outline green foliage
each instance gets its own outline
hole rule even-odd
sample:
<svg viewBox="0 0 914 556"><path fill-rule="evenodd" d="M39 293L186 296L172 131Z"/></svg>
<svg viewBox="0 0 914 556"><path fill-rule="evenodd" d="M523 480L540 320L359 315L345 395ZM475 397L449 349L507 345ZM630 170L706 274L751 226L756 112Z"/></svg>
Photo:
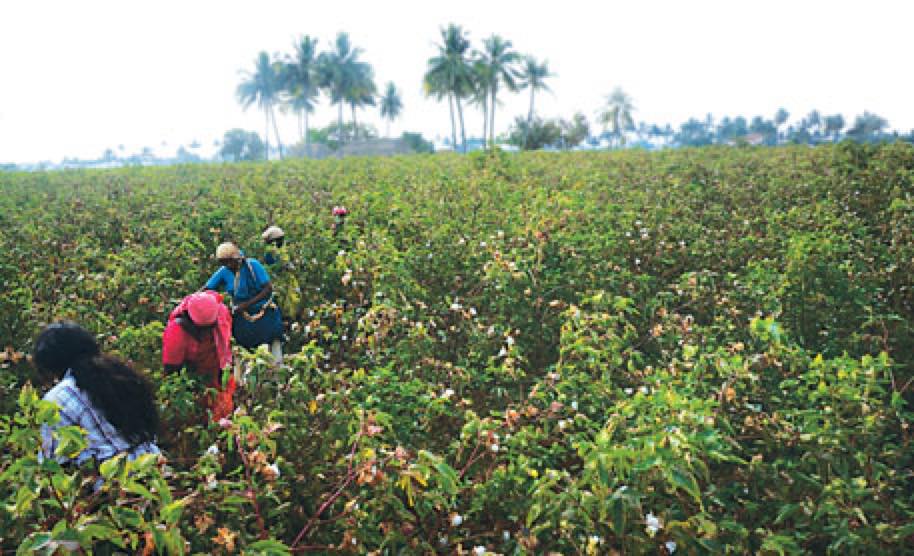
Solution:
<svg viewBox="0 0 914 556"><path fill-rule="evenodd" d="M537 117L531 120L521 117L517 117L509 132L508 142L527 150L534 150L549 146L553 146L560 143L563 135L562 127L554 120L543 120Z"/></svg>
<svg viewBox="0 0 914 556"><path fill-rule="evenodd" d="M258 134L240 129L233 129L225 133L219 153L220 157L224 160L229 161L250 161L263 159L265 155L265 147Z"/></svg>
<svg viewBox="0 0 914 556"><path fill-rule="evenodd" d="M4 174L0 199L0 274L7 289L0 301L0 499L0 547L5 551L161 552L283 554L301 551L406 554L484 551L506 554L670 554L727 554L903 554L914 543L911 430L914 375L914 222L911 209L914 146L901 144L686 150L657 152L472 154L246 164ZM163 422L163 458L118 459L76 470L37 457L40 425L56 422L56 411L28 384L27 354L40 324L65 317L84 323L109 350L131 359L155 380ZM186 372L161 377L159 346L163 322L180 297L197 289L217 266L211 255L219 242L233 238L253 257L264 253L260 233L268 221L287 231L279 268L270 269L289 321L285 363L276 367L267 351L236 351L242 378L234 415L221 425L208 423L199 408L200 378ZM61 453L75 453L86 443L77 428L60 429ZM335 205L349 209L345 227L332 229Z"/></svg>
<svg viewBox="0 0 914 556"><path fill-rule="evenodd" d="M404 132L401 136L401 140L403 140L411 150L417 153L430 153L434 152L434 145L429 141L424 139L420 133Z"/></svg>

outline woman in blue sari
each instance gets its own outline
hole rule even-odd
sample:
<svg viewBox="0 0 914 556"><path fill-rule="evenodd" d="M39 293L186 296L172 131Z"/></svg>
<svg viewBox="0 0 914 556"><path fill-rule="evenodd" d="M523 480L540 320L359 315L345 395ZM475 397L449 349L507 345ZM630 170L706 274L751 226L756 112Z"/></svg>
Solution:
<svg viewBox="0 0 914 556"><path fill-rule="evenodd" d="M278 364L282 360L281 340L283 328L280 311L272 299L272 284L266 271L259 261L244 257L240 249L233 243L228 242L219 245L216 252L216 257L221 266L209 279L203 289L212 290L224 289L232 298L232 335L241 346L250 349L267 343Z"/></svg>

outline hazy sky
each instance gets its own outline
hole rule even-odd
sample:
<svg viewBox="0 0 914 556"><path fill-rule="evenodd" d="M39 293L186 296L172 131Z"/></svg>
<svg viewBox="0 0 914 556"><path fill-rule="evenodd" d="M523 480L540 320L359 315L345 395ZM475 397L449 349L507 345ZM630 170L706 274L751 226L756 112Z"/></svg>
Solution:
<svg viewBox="0 0 914 556"><path fill-rule="evenodd" d="M548 117L567 117L582 110L591 120L613 87L620 86L635 99L636 120L677 125L692 115L771 115L783 105L795 120L815 107L824 113L842 112L847 120L867 109L886 117L894 129L914 129L914 78L911 74L913 4L904 0L832 1L797 0L683 1L485 0L431 1L209 1L0 0L0 163L58 160L65 156L94 157L123 143L127 155L147 145L164 154L197 139L211 152L213 140L236 126L263 133L264 117L254 106L245 113L234 97L241 71L251 69L257 52L288 53L296 36L311 34L326 47L344 29L374 67L379 88L391 80L403 91L403 117L391 127L391 132L420 131L428 137L449 135L448 107L423 97L421 82L427 59L434 54L440 27L452 21L464 26L476 48L492 32L512 41L517 50L547 60L557 76L551 80L552 92L537 96L538 114ZM525 93L502 96L505 102L496 115L496 129L502 132L516 115L526 113L529 97ZM324 100L311 120L319 126L331 122L337 112ZM296 119L279 115L283 143L295 139ZM481 115L471 109L467 117L468 134L481 135ZM374 108L359 116L386 132Z"/></svg>

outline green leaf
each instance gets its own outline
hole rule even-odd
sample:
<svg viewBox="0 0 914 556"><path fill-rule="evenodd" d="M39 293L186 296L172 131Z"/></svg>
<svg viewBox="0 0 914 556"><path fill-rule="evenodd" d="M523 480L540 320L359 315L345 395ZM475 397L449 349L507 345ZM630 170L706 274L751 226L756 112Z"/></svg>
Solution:
<svg viewBox="0 0 914 556"><path fill-rule="evenodd" d="M457 484L459 480L457 472L451 466L444 462L440 462L435 465L435 469L439 472L439 481L442 488L448 496L453 496L457 494L458 491Z"/></svg>
<svg viewBox="0 0 914 556"><path fill-rule="evenodd" d="M532 525L540 515L542 510L542 504L536 503L531 506L526 519L526 525L529 529Z"/></svg>
<svg viewBox="0 0 914 556"><path fill-rule="evenodd" d="M674 468L670 474L669 481L674 487L684 490L689 494L696 503L701 504L701 497L699 487L694 475L688 472L683 471L678 468Z"/></svg>
<svg viewBox="0 0 914 556"><path fill-rule="evenodd" d="M68 426L56 429L53 433L58 438L58 444L54 455L70 459L74 458L89 446L85 435L85 431L79 427L75 426Z"/></svg>
<svg viewBox="0 0 914 556"><path fill-rule="evenodd" d="M182 498L166 505L160 511L160 517L165 523L170 525L176 523L180 517L187 500Z"/></svg>
<svg viewBox="0 0 914 556"><path fill-rule="evenodd" d="M123 487L126 492L138 495L151 501L157 500L156 496L151 492L143 485L135 481L128 481Z"/></svg>
<svg viewBox="0 0 914 556"><path fill-rule="evenodd" d="M777 516L773 524L779 524L788 519L795 513L800 510L801 506L795 503L788 503L782 507Z"/></svg>
<svg viewBox="0 0 914 556"><path fill-rule="evenodd" d="M246 553L270 556L282 556L291 554L289 548L284 544L276 540L270 539L268 540L261 540L249 545L244 552Z"/></svg>
<svg viewBox="0 0 914 556"><path fill-rule="evenodd" d="M31 489L25 486L21 486L18 490L16 494L14 509L15 515L22 516L31 508L32 502L38 498L38 494Z"/></svg>
<svg viewBox="0 0 914 556"><path fill-rule="evenodd" d="M93 523L83 526L80 532L81 541L90 545L97 540L103 540L111 542L124 549L124 543L119 531L115 528Z"/></svg>
<svg viewBox="0 0 914 556"><path fill-rule="evenodd" d="M48 546L52 539L52 535L47 532L38 532L30 535L20 544L16 552L17 556L31 554L39 550Z"/></svg>
<svg viewBox="0 0 914 556"><path fill-rule="evenodd" d="M139 528L144 521L142 515L135 510L123 507L113 507L109 506L109 513L116 523L122 526L130 528Z"/></svg>
<svg viewBox="0 0 914 556"><path fill-rule="evenodd" d="M124 464L125 460L124 454L120 454L102 462L99 467L100 472L103 478L110 481L115 475L119 475L120 471Z"/></svg>

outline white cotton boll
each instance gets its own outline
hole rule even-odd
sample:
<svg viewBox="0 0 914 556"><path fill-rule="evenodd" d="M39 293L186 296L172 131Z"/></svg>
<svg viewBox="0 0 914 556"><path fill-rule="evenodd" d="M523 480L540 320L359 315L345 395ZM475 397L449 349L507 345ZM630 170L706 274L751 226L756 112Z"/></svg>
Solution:
<svg viewBox="0 0 914 556"><path fill-rule="evenodd" d="M209 446L205 452L209 455L218 455L220 452L218 446L214 445Z"/></svg>
<svg viewBox="0 0 914 556"><path fill-rule="evenodd" d="M502 537L504 541L509 541L511 536L509 531L505 530L504 532L503 530Z"/></svg>
<svg viewBox="0 0 914 556"><path fill-rule="evenodd" d="M462 307L459 303L455 302L451 304L450 308L454 311L458 311L462 309Z"/></svg>
<svg viewBox="0 0 914 556"><path fill-rule="evenodd" d="M658 532L662 527L662 523L659 518L651 512L645 516L645 524L647 533L652 536Z"/></svg>
<svg viewBox="0 0 914 556"><path fill-rule="evenodd" d="M668 541L664 544L669 554L671 554L671 555L676 551L677 545L674 541Z"/></svg>
<svg viewBox="0 0 914 556"><path fill-rule="evenodd" d="M450 388L448 388L442 393L441 397L445 399L448 399L454 395L454 390Z"/></svg>
<svg viewBox="0 0 914 556"><path fill-rule="evenodd" d="M573 410L576 411L578 410L578 402L575 400L570 404Z"/></svg>
<svg viewBox="0 0 914 556"><path fill-rule="evenodd" d="M474 555L479 556L483 556L486 554L486 550L484 546L476 545L473 550Z"/></svg>
<svg viewBox="0 0 914 556"><path fill-rule="evenodd" d="M275 463L268 465L267 468L273 476L278 477L280 476L280 471L278 467Z"/></svg>
<svg viewBox="0 0 914 556"><path fill-rule="evenodd" d="M498 354L499 357L505 357L507 354L507 350L503 347L502 347Z"/></svg>
<svg viewBox="0 0 914 556"><path fill-rule="evenodd" d="M471 315L472 316L476 316L477 314L477 312L474 307L473 309L472 306L469 310L469 312Z"/></svg>
<svg viewBox="0 0 914 556"><path fill-rule="evenodd" d="M451 524L453 527L457 527L461 525L463 522L463 518L460 514L456 514L451 517Z"/></svg>
<svg viewBox="0 0 914 556"><path fill-rule="evenodd" d="M346 251L344 250L339 250L338 252L338 256L344 256L346 253Z"/></svg>
<svg viewBox="0 0 914 556"><path fill-rule="evenodd" d="M634 389L630 387L624 389L625 394L630 396L631 395L634 393Z"/></svg>
<svg viewBox="0 0 914 556"><path fill-rule="evenodd" d="M646 395L649 393L649 388L646 386L642 386L639 388L639 392Z"/></svg>
<svg viewBox="0 0 914 556"><path fill-rule="evenodd" d="M508 346L513 346L515 342L514 338L511 336L509 336L506 338L506 342Z"/></svg>
<svg viewBox="0 0 914 556"><path fill-rule="evenodd" d="M492 452L496 452L495 453L499 452L500 448L501 447L497 444L493 444L490 448Z"/></svg>

